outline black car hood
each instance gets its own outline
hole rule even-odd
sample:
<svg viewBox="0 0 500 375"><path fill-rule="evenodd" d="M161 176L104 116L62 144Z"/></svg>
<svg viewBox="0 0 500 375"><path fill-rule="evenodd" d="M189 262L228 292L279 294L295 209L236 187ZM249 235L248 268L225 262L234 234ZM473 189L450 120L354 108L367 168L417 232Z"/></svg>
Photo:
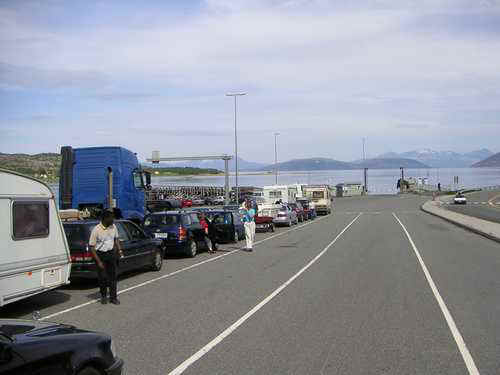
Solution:
<svg viewBox="0 0 500 375"><path fill-rule="evenodd" d="M51 336L61 334L74 333L80 331L73 326L49 322L29 320L8 320L0 319L0 331L17 341L20 341L37 336Z"/></svg>

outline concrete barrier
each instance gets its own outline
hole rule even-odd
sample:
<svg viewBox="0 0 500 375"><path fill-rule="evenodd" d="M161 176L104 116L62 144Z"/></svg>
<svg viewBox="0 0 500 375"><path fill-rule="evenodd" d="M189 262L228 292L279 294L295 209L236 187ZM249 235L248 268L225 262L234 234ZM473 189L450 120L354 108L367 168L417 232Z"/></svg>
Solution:
<svg viewBox="0 0 500 375"><path fill-rule="evenodd" d="M500 242L500 224L470 216L454 212L441 207L444 202L438 201L427 201L420 207L423 211L441 218L461 227L481 235L497 242Z"/></svg>

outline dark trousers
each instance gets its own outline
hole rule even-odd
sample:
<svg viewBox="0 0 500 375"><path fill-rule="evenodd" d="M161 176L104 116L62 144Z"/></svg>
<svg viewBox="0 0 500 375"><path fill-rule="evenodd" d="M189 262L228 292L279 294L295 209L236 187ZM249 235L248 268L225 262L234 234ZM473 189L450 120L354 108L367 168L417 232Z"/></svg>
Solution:
<svg viewBox="0 0 500 375"><path fill-rule="evenodd" d="M109 294L111 299L117 299L117 257L116 253L113 249L112 251L104 252L97 251L97 254L101 260L104 266L104 269L102 269L98 266L97 266L100 291L102 297L106 297L108 286L109 288Z"/></svg>

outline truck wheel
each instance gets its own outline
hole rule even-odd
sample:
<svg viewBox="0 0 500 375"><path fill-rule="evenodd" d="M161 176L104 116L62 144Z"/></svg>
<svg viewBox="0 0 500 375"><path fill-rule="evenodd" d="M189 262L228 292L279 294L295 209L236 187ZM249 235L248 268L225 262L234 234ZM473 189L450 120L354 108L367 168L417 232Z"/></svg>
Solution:
<svg viewBox="0 0 500 375"><path fill-rule="evenodd" d="M154 271L160 271L162 267L163 261L163 255L161 250L159 249L157 249L153 254L151 269Z"/></svg>
<svg viewBox="0 0 500 375"><path fill-rule="evenodd" d="M188 243L187 246L187 255L192 258L196 256L197 252L197 245L195 241L191 239Z"/></svg>

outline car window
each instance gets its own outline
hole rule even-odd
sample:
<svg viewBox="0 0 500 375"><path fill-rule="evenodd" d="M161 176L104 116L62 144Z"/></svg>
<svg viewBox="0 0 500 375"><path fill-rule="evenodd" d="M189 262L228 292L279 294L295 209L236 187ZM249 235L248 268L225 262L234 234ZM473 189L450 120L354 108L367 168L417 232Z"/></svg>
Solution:
<svg viewBox="0 0 500 375"><path fill-rule="evenodd" d="M224 216L224 224L232 224L233 222L233 215L230 213L225 213Z"/></svg>
<svg viewBox="0 0 500 375"><path fill-rule="evenodd" d="M49 234L49 205L48 201L15 201L12 206L13 228L13 237L17 240L41 237L47 237Z"/></svg>
<svg viewBox="0 0 500 375"><path fill-rule="evenodd" d="M142 239L146 238L145 234L143 233L141 229L134 224L130 222L123 222L122 224L126 226L127 229L131 239L134 240Z"/></svg>
<svg viewBox="0 0 500 375"><path fill-rule="evenodd" d="M147 217L144 222L144 226L146 227L150 226L167 225L174 225L179 224L180 219L178 215L166 215L154 214Z"/></svg>
<svg viewBox="0 0 500 375"><path fill-rule="evenodd" d="M182 217L182 221L183 225L191 225L191 219L189 215L185 215L183 216Z"/></svg>
<svg viewBox="0 0 500 375"><path fill-rule="evenodd" d="M63 225L68 244L70 248L78 248L83 247L87 245L90 237L90 234L95 225L75 224L70 224L64 223Z"/></svg>
<svg viewBox="0 0 500 375"><path fill-rule="evenodd" d="M127 232L123 226L123 223L117 222L119 223L115 223L118 233L118 237L120 241L128 241L130 238Z"/></svg>

